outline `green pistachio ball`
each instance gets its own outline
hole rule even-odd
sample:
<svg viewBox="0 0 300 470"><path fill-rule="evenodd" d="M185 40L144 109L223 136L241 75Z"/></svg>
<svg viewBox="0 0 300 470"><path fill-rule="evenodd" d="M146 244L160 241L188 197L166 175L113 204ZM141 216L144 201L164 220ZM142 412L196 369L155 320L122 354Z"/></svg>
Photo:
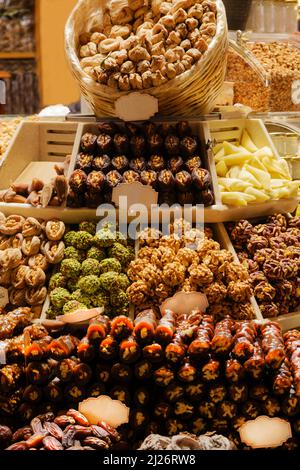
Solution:
<svg viewBox="0 0 300 470"><path fill-rule="evenodd" d="M94 246L90 248L87 253L87 258L91 259L95 259L100 262L106 258L106 254L104 249L99 248L95 246Z"/></svg>
<svg viewBox="0 0 300 470"><path fill-rule="evenodd" d="M110 257L115 258L120 262L122 266L126 267L134 258L134 256L131 250L119 243L114 243L112 247L110 248L108 252Z"/></svg>
<svg viewBox="0 0 300 470"><path fill-rule="evenodd" d="M77 277L75 278L69 279L67 283L67 289L72 293L77 290L77 286L79 279L79 277Z"/></svg>
<svg viewBox="0 0 300 470"><path fill-rule="evenodd" d="M65 304L70 300L71 300L71 294L64 288L55 288L50 294L50 301L52 305L53 306L58 309L62 310Z"/></svg>
<svg viewBox="0 0 300 470"><path fill-rule="evenodd" d="M61 310L56 308L52 306L50 306L47 311L46 314L47 319L51 320L55 320L57 317L57 316L61 315Z"/></svg>
<svg viewBox="0 0 300 470"><path fill-rule="evenodd" d="M116 259L114 258L107 258L100 263L100 270L101 274L111 271L119 273L121 273L122 269L121 263Z"/></svg>
<svg viewBox="0 0 300 470"><path fill-rule="evenodd" d="M65 288L66 286L67 281L65 277L64 277L62 273L57 273L51 276L49 283L49 290L52 291L57 288L60 287Z"/></svg>
<svg viewBox="0 0 300 470"><path fill-rule="evenodd" d="M77 234L74 246L78 249L81 250L87 250L92 246L93 242L93 236L89 233L85 231L78 231Z"/></svg>
<svg viewBox="0 0 300 470"><path fill-rule="evenodd" d="M100 263L96 259L88 258L82 263L81 270L81 275L84 276L92 275L99 276L100 272Z"/></svg>
<svg viewBox="0 0 300 470"><path fill-rule="evenodd" d="M78 289L80 289L84 294L91 295L96 294L98 290L99 292L100 286L100 278L94 275L87 275L89 276L81 277L77 285Z"/></svg>
<svg viewBox="0 0 300 470"><path fill-rule="evenodd" d="M108 229L100 229L96 234L94 238L94 243L97 247L102 248L107 248L112 246L116 240L116 238L115 233L111 231Z"/></svg>
<svg viewBox="0 0 300 470"><path fill-rule="evenodd" d="M85 295L80 289L76 289L71 295L71 300L75 300L82 304L86 305L87 308L91 308L93 306L91 300L91 296Z"/></svg>
<svg viewBox="0 0 300 470"><path fill-rule="evenodd" d="M67 259L75 259L80 262L81 262L82 258L82 252L81 252L74 247L72 246L68 246L70 247L65 248L64 253L64 258Z"/></svg>
<svg viewBox="0 0 300 470"><path fill-rule="evenodd" d="M81 263L75 259L65 259L61 262L61 266L60 270L63 275L67 279L72 279L76 278L80 275L81 269Z"/></svg>
<svg viewBox="0 0 300 470"><path fill-rule="evenodd" d="M127 275L123 273L122 273L118 275L119 283L119 288L124 291L126 291L130 285L131 284L129 279Z"/></svg>
<svg viewBox="0 0 300 470"><path fill-rule="evenodd" d="M77 232L73 231L69 231L69 232L65 234L64 238L64 242L67 247L71 246L75 246L75 244L77 237Z"/></svg>
<svg viewBox="0 0 300 470"><path fill-rule="evenodd" d="M93 236L96 234L97 226L98 225L94 222L90 221L84 221L79 224L79 230L87 232Z"/></svg>
<svg viewBox="0 0 300 470"><path fill-rule="evenodd" d="M111 306L116 307L126 307L129 305L128 296L127 296L126 292L123 291L118 289L118 290L115 291L111 293L110 298L110 302Z"/></svg>
<svg viewBox="0 0 300 470"><path fill-rule="evenodd" d="M105 307L109 306L110 301L110 297L107 293L103 292L99 292L99 293L92 297L92 303L95 308L100 307Z"/></svg>
<svg viewBox="0 0 300 470"><path fill-rule="evenodd" d="M86 305L75 300L71 300L65 304L63 308L63 313L66 314L74 312L80 309L87 309Z"/></svg>
<svg viewBox="0 0 300 470"><path fill-rule="evenodd" d="M104 273L100 276L100 288L105 291L110 292L119 289L119 284L118 273L111 271Z"/></svg>

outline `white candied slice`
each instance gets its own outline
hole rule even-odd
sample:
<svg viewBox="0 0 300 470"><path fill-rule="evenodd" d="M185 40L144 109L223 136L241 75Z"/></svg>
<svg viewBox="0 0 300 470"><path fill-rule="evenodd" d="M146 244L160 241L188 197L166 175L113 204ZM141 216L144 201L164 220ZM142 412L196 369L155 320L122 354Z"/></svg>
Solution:
<svg viewBox="0 0 300 470"><path fill-rule="evenodd" d="M221 192L222 203L226 205L233 206L247 206L248 203L255 201L255 197L251 195L245 193L239 192Z"/></svg>
<svg viewBox="0 0 300 470"><path fill-rule="evenodd" d="M291 196L290 188L288 187L282 187L271 191L271 198L276 200L290 198Z"/></svg>
<svg viewBox="0 0 300 470"><path fill-rule="evenodd" d="M245 194L249 194L255 197L257 203L258 202L264 202L270 199L270 196L263 191L258 190L252 187L248 187L245 192L247 193Z"/></svg>
<svg viewBox="0 0 300 470"><path fill-rule="evenodd" d="M225 150L225 155L237 154L244 153L249 153L246 149L242 148L242 149L238 146L231 143L227 141L224 141L223 144L224 152Z"/></svg>
<svg viewBox="0 0 300 470"><path fill-rule="evenodd" d="M216 168L217 174L219 177L225 177L228 171L228 167L226 165L224 161L220 161L216 164Z"/></svg>
<svg viewBox="0 0 300 470"><path fill-rule="evenodd" d="M218 162L223 160L221 159L223 159L225 155L225 151L223 147L216 153L215 154L215 161Z"/></svg>
<svg viewBox="0 0 300 470"><path fill-rule="evenodd" d="M267 156L272 157L274 156L273 153L272 149L269 147L266 146L256 151L253 155L259 158L261 158Z"/></svg>
<svg viewBox="0 0 300 470"><path fill-rule="evenodd" d="M254 143L246 129L243 132L241 141L241 145L248 151L253 153L257 151L258 149L256 145Z"/></svg>
<svg viewBox="0 0 300 470"><path fill-rule="evenodd" d="M264 189L268 189L270 188L271 178L270 174L266 171L253 167L250 162L250 164L245 164L245 169L253 175L261 184Z"/></svg>
<svg viewBox="0 0 300 470"><path fill-rule="evenodd" d="M245 181L246 181L252 185L252 186L257 188L260 189L262 188L262 185L259 180L258 180L248 171L244 168L243 169L240 174L240 178Z"/></svg>
<svg viewBox="0 0 300 470"><path fill-rule="evenodd" d="M266 168L273 178L279 178L290 179L290 176L287 176L283 170L283 169L278 160L273 158L268 157L264 157L262 161Z"/></svg>
<svg viewBox="0 0 300 470"><path fill-rule="evenodd" d="M242 166L233 166L228 172L226 175L226 177L231 178L240 178L240 174L243 168Z"/></svg>
<svg viewBox="0 0 300 470"><path fill-rule="evenodd" d="M244 181L239 178L219 178L218 180L220 185L224 187L229 191L238 191L242 192L246 190L249 186L249 183L248 183Z"/></svg>
<svg viewBox="0 0 300 470"><path fill-rule="evenodd" d="M238 165L242 165L246 162L252 159L252 154L250 153L235 153L237 154L226 155L223 159L223 160L228 167Z"/></svg>
<svg viewBox="0 0 300 470"><path fill-rule="evenodd" d="M218 145L217 143L213 149L213 151L214 155L215 155L223 149L224 152L223 143L218 143ZM225 155L225 152L224 153Z"/></svg>
<svg viewBox="0 0 300 470"><path fill-rule="evenodd" d="M259 158L254 156L253 158L252 156L251 163L250 161L252 167L254 167L260 169L260 170L268 172L268 170L267 169Z"/></svg>
<svg viewBox="0 0 300 470"><path fill-rule="evenodd" d="M289 181L285 179L271 179L271 185L270 183L271 189L277 189L286 186L287 183L289 183Z"/></svg>

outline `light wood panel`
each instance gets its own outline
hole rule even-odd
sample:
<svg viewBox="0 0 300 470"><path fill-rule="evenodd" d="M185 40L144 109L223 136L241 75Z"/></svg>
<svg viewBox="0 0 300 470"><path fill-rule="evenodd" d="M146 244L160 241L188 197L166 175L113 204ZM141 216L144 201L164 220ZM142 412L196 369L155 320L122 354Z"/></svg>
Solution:
<svg viewBox="0 0 300 470"><path fill-rule="evenodd" d="M37 29L39 64L39 72L41 83L41 105L43 106L60 103L65 104L69 104L75 101L79 100L80 95L78 86L71 74L65 57L64 40L64 27L67 19L72 9L76 5L77 0L36 0L38 5L37 18Z"/></svg>

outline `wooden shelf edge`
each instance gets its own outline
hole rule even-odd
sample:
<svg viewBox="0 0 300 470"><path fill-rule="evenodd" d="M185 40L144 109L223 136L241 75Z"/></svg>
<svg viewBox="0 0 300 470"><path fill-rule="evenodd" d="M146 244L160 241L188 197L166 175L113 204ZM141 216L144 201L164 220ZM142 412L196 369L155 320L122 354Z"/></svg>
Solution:
<svg viewBox="0 0 300 470"><path fill-rule="evenodd" d="M7 59L33 59L36 57L36 53L34 52L0 52L0 60Z"/></svg>

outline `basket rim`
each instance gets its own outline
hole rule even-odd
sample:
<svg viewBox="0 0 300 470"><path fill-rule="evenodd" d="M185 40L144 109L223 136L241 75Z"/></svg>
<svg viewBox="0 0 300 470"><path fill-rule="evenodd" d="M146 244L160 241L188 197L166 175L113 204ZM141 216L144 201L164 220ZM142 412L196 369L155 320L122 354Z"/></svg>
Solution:
<svg viewBox="0 0 300 470"><path fill-rule="evenodd" d="M227 38L227 21L226 10L222 0L215 0L217 11L217 17L221 16L221 19L217 21L216 33L213 39L208 46L208 48L203 55L200 60L189 69L174 78L159 86L149 88L140 90L135 90L123 91L101 84L90 77L83 69L80 64L80 61L77 53L71 42L71 36L69 33L72 29L72 21L75 14L79 11L86 0L79 0L72 11L65 25L65 46L67 58L72 69L77 78L84 83L87 88L93 88L94 92L100 91L110 93L115 93L119 96L126 95L132 92L146 93L153 94L158 89L163 92L166 89L173 86L193 73L194 71L203 67L210 61L212 52L221 44L225 34Z"/></svg>

